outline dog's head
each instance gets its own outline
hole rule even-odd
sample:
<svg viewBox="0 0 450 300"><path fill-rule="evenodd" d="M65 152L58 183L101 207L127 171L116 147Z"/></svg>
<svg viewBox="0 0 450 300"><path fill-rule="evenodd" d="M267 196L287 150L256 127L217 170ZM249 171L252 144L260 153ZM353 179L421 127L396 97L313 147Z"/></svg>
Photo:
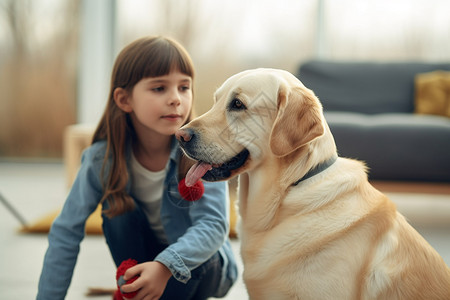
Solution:
<svg viewBox="0 0 450 300"><path fill-rule="evenodd" d="M182 148L186 154L193 159L199 161L188 173L194 182L201 177L205 180L210 181L226 180L251 169L268 159L284 157L306 146L318 137L324 134L324 124L321 105L312 91L308 89L293 75L286 71L271 69L257 69L242 72L235 75L226 80L216 92L213 107L207 112L181 128L176 134Z"/></svg>

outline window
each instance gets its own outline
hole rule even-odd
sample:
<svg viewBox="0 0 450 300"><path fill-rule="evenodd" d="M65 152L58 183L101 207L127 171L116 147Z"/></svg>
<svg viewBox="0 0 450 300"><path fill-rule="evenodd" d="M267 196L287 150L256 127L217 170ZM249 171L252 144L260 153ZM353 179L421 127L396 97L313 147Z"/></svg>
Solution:
<svg viewBox="0 0 450 300"><path fill-rule="evenodd" d="M3 0L0 9L0 95L0 156L17 157L60 157L62 149L62 134L65 126L75 123L76 78L77 74L77 43L78 39L79 1L37 0Z"/></svg>

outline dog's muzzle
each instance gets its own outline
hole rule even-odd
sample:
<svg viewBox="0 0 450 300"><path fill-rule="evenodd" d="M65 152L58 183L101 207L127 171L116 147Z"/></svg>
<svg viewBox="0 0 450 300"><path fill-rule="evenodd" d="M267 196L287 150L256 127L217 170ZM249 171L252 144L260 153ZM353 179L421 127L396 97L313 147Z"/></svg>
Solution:
<svg viewBox="0 0 450 300"><path fill-rule="evenodd" d="M214 156L217 152L212 145L208 146L201 143L200 140L194 130L187 128L189 129L181 129L176 132L176 137L186 155L198 162L189 170L186 181L190 183L194 183L201 178L207 181L219 181L228 179L234 175L233 171L238 169L244 165L249 157L249 152L246 148L224 163L215 161Z"/></svg>

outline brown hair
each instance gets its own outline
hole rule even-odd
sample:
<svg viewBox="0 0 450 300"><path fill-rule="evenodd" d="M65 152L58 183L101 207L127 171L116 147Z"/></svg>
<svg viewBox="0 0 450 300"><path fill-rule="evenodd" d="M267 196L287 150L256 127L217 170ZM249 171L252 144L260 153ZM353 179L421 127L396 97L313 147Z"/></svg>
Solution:
<svg viewBox="0 0 450 300"><path fill-rule="evenodd" d="M109 205L108 209L103 212L109 217L114 217L134 208L134 200L124 191L129 178L125 156L127 142L134 137L134 131L129 114L121 110L114 101L114 90L120 87L131 93L135 85L143 78L167 75L173 70L178 70L194 79L194 69L192 61L186 50L177 42L169 38L157 36L138 39L124 48L117 57L112 71L110 91L105 110L94 134L92 143L102 140L107 140L107 146L100 176L104 186L104 191L101 203L107 200ZM182 161L183 170L186 163ZM192 118L192 112L187 121ZM111 164L107 163L111 157ZM105 178L105 169L108 173Z"/></svg>

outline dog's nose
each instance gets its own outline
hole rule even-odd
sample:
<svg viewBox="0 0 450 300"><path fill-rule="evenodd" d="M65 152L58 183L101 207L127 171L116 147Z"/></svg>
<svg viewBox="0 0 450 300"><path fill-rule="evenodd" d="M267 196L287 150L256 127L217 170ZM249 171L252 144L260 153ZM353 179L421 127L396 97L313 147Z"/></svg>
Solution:
<svg viewBox="0 0 450 300"><path fill-rule="evenodd" d="M193 138L194 134L193 135L193 130L189 129L179 129L175 134L175 135L177 139L180 143L184 144L188 142Z"/></svg>

